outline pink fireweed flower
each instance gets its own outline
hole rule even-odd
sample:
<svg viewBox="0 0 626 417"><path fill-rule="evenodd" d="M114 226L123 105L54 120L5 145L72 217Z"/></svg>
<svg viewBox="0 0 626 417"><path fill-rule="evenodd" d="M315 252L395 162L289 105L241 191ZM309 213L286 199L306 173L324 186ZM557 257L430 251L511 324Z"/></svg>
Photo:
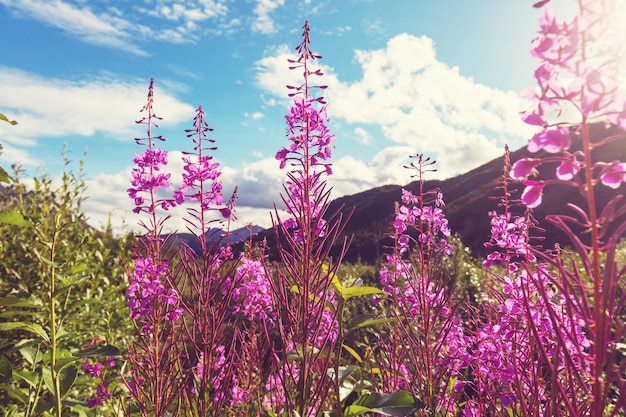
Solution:
<svg viewBox="0 0 626 417"><path fill-rule="evenodd" d="M566 150L570 147L571 141L569 128L561 127L544 130L534 135L530 140L528 146L528 150L534 154L542 149L549 153L557 153Z"/></svg>
<svg viewBox="0 0 626 417"><path fill-rule="evenodd" d="M182 308L177 307L179 300L179 296L177 291L171 288L166 288L162 283L166 279L168 272L168 266L167 262L163 262L155 266L151 257L135 259L134 273L126 294L130 311L130 317L134 320L144 321L146 317L150 316L154 311L155 303L160 303L166 307L163 319L171 322L179 319L182 315ZM144 332L149 332L150 326L144 327Z"/></svg>
<svg viewBox="0 0 626 417"><path fill-rule="evenodd" d="M603 169L600 175L600 179L602 184L613 189L619 188L622 182L626 182L626 163L613 162L607 166Z"/></svg>
<svg viewBox="0 0 626 417"><path fill-rule="evenodd" d="M221 173L220 164L214 161L212 156L207 155L206 151L218 149L213 146L207 148L207 143L212 143L216 141L208 138L208 133L213 131L204 119L204 112L202 106L198 106L194 119L194 129L186 130L188 137L193 137L194 147L194 152L183 152L183 159L184 164L182 178L182 183L177 191L173 195L173 200L177 204L181 204L186 200L194 201L200 203L200 210L204 212L211 210L217 210L225 219L231 215L231 210L223 207L215 207L223 204L222 184L219 180Z"/></svg>
<svg viewBox="0 0 626 417"><path fill-rule="evenodd" d="M574 155L565 154L566 158L562 160L561 164L557 167L556 172L556 176L559 180L566 181L573 179L576 174L580 171L581 167L579 162Z"/></svg>
<svg viewBox="0 0 626 417"><path fill-rule="evenodd" d="M543 190L545 184L541 181L525 181L524 184L526 186L522 194L521 199L526 206L530 208L535 208L539 206L542 202Z"/></svg>
<svg viewBox="0 0 626 417"><path fill-rule="evenodd" d="M307 21L304 26L303 41L296 49L300 55L297 60L290 60L292 70L302 68L305 82L299 86L287 86L293 92L288 95L293 98L293 102L285 118L287 126L286 132L289 144L278 151L275 156L281 169L289 167L290 175L285 188L287 193L283 198L287 206L286 210L293 218L282 221L283 227L295 229L294 237L300 244L306 237L298 227L303 227L297 223L303 220L312 224L317 220L316 227L311 233L318 238L326 235L325 223L317 221L323 204L325 180L322 175L332 175L330 160L335 139L327 125L328 116L323 97L315 97L310 93L314 88L325 89L327 86L314 86L311 82L312 76L323 76L322 71L311 69L311 61L322 58L309 49L309 26ZM306 213L306 219L302 219L301 213Z"/></svg>
<svg viewBox="0 0 626 417"><path fill-rule="evenodd" d="M99 385L96 391L96 397L92 398L87 401L87 407L92 408L97 407L103 404L105 400L112 398L112 394L108 391L108 385L104 384L99 384Z"/></svg>
<svg viewBox="0 0 626 417"><path fill-rule="evenodd" d="M170 174L161 172L161 168L167 165L167 151L162 150L155 146L154 140L164 141L164 137L152 135L152 128L157 126L154 120L161 120L153 111L154 79L151 79L147 102L141 111L147 113L137 124L147 124L147 138L135 138L136 143L147 147L143 153L136 153L134 160L135 166L131 171L132 178L131 187L127 189L128 196L134 201L135 207L132 212L138 213L143 212L152 213L155 207L160 207L165 210L176 205L176 202L165 199L156 199L160 189L166 189L170 187Z"/></svg>
<svg viewBox="0 0 626 417"><path fill-rule="evenodd" d="M83 371L87 373L90 377L100 377L102 374L103 366L101 363L97 362L93 364L90 362L88 358L84 358L83 361L82 367Z"/></svg>
<svg viewBox="0 0 626 417"><path fill-rule="evenodd" d="M236 303L232 310L235 314L241 312L247 320L251 322L262 321L266 323L269 329L273 328L277 317L272 296L270 279L267 275L263 265L260 261L247 258L243 256L240 259L240 265L237 269L235 280L241 284L233 291L233 301Z"/></svg>
<svg viewBox="0 0 626 417"><path fill-rule="evenodd" d="M522 158L514 163L511 169L510 173L510 177L516 180L525 180L528 176L535 175L538 173L536 169L542 162L542 160L538 158Z"/></svg>

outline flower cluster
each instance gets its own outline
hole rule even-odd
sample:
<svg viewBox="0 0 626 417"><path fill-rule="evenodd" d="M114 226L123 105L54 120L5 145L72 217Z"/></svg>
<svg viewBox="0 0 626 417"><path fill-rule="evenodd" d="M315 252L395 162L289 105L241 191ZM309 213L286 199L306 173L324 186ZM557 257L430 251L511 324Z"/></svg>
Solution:
<svg viewBox="0 0 626 417"><path fill-rule="evenodd" d="M96 390L96 397L89 399L86 404L88 408L92 408L97 407L103 404L108 399L112 398L112 394L108 391L108 385L104 384L99 384Z"/></svg>
<svg viewBox="0 0 626 417"><path fill-rule="evenodd" d="M233 300L236 304L233 308L232 312L236 314L241 312L247 320L251 322L262 321L271 329L275 326L276 316L271 290L270 278L267 274L263 264L259 261L242 256L235 275L236 282L240 283L233 293Z"/></svg>
<svg viewBox="0 0 626 417"><path fill-rule="evenodd" d="M610 39L617 26L613 27L607 23L615 6L615 0L587 0L579 2L581 14L568 22L558 22L547 2L543 5L544 13L539 20L540 30L531 50L532 55L543 62L534 73L539 89L528 89L523 95L534 102L534 108L523 114L523 122L541 128L529 141L528 150L533 153L544 151L551 154L563 154L558 157L540 158L523 158L513 166L512 177L523 181L526 187L522 195L522 200L529 208L540 206L544 188L550 181L527 180L528 176L535 174L537 167L546 162L557 160L561 161L555 172L558 181L571 181L581 169L580 153L567 153L572 143L572 136L587 133L568 128L567 125L581 126L589 122L602 121L617 125L626 131L626 92L616 78L620 64L613 46L604 44L604 39ZM612 188L616 188L626 181L626 169L618 160L611 163L598 163L586 167L590 176L592 172L599 172L599 182Z"/></svg>
<svg viewBox="0 0 626 417"><path fill-rule="evenodd" d="M330 160L335 139L327 125L328 117L323 97L313 97L310 91L314 88L327 88L323 86L314 87L309 83L310 76L323 76L320 69L313 71L309 68L310 60L322 58L309 50L309 26L307 21L303 29L303 42L296 48L300 55L298 60L290 60L294 65L290 69L303 68L304 83L297 87L288 86L296 92L289 94L293 97L293 104L285 117L287 125L287 136L290 144L277 152L276 156L282 170L288 166L291 171L285 187L287 194L284 199L287 213L292 217L283 222L285 229L295 229L295 239L301 243L305 237L300 229L303 215L310 221L317 219L313 236L324 237L326 222L319 218L325 196L323 175L332 175Z"/></svg>
<svg viewBox="0 0 626 417"><path fill-rule="evenodd" d="M213 393L213 403L217 405L221 404L228 393L230 400L229 406L234 407L248 401L250 393L248 389L241 388L238 379L236 375L232 375L227 382L225 367L227 360L225 355L226 349L224 345L218 345L213 353L217 355L211 368L212 371L206 368L204 354L200 351L198 362L196 366L195 373L199 378L203 379L205 373L212 375L211 381L211 389Z"/></svg>
<svg viewBox="0 0 626 417"><path fill-rule="evenodd" d="M166 261L155 265L150 257L136 259L134 267L134 273L126 294L130 311L130 315L133 320L141 320L152 315L155 310L156 305L167 306L164 312L164 319L170 322L176 321L181 317L183 310L177 306L179 302L179 294L175 289L166 287L163 283L167 277L168 271L168 265ZM144 334L146 334L151 330L151 326L146 322L143 327Z"/></svg>
<svg viewBox="0 0 626 417"><path fill-rule="evenodd" d="M485 243L485 247L502 249L499 251L494 251L488 254L483 264L488 270L495 262L505 263L509 263L514 256L524 256L529 261L534 262L536 259L535 255L531 252L527 242L528 238L528 225L526 220L522 217L516 216L512 216L511 213L499 214L494 211L490 211L489 216L491 219L491 237L490 241Z"/></svg>
<svg viewBox="0 0 626 417"><path fill-rule="evenodd" d="M92 408L102 405L107 400L113 396L108 390L108 383L104 382L99 384L96 390L96 396L87 400L87 407ZM92 378L103 378L103 372L104 368L103 363L98 360L92 361L84 357L82 367L81 365L83 371ZM105 364L112 368L115 366L115 361L113 357L107 357L105 363Z"/></svg>
<svg viewBox="0 0 626 417"><path fill-rule="evenodd" d="M405 233L409 228L417 229L418 233L417 240L422 245L439 245L438 249L448 256L452 253L452 248L445 238L450 236L450 231L448 226L448 222L441 208L444 205L442 193L436 192L434 203L435 207L423 204L418 197L414 195L408 190L402 189L402 201L404 204L398 207L395 219L393 224L398 237L398 244L400 253L405 253L409 248L411 239L409 235Z"/></svg>
<svg viewBox="0 0 626 417"><path fill-rule="evenodd" d="M538 265L535 272L531 273L514 265L504 279L502 293L503 299L498 302L497 311L492 312L492 319L484 323L477 323L476 329L470 335L456 335L466 346L458 351L456 359L462 363L460 369L465 378L459 378L455 386L455 391L475 392L476 397L463 398L462 403L467 401L466 408L471 402L505 409L517 404L526 408L530 404L518 404L516 392L544 403L548 401L550 393L544 384L538 385L536 378L547 378L546 374L555 374L550 377L560 381L567 377L566 362L570 361L582 379L589 378L591 364L586 350L591 346L585 334L584 322L579 316L563 310L564 296L556 293L545 265ZM545 416L552 415L549 410ZM555 327L554 322L561 323Z"/></svg>
<svg viewBox="0 0 626 417"><path fill-rule="evenodd" d="M153 108L154 92L154 79L151 79L147 103L141 110L148 114L135 123L148 125L147 138L135 138L136 143L147 147L142 154L136 152L134 160L135 165L131 172L132 178L131 183L132 187L127 189L127 193L134 202L133 212L138 213L144 212L152 213L155 207L160 207L166 211L177 203L169 199L157 199L158 190L170 188L170 178L171 174L162 172L161 168L167 165L167 152L155 146L154 140L165 141L163 137L159 136L153 137L152 132L152 127L158 127L154 121L160 119L154 112Z"/></svg>
<svg viewBox="0 0 626 417"><path fill-rule="evenodd" d="M285 117L287 124L287 132L288 138L291 143L288 147L284 147L276 153L276 159L280 161L280 169L286 168L288 161L313 167L322 166L327 175L332 174L332 169L330 164L326 162L330 159L332 152L332 145L335 139L326 124L328 120L326 108L322 107L318 110L312 105L319 101L310 96L302 97L296 96L289 113Z"/></svg>
<svg viewBox="0 0 626 417"><path fill-rule="evenodd" d="M213 139L208 139L207 134L213 130L204 119L204 112L202 106L199 106L194 117L194 129L186 130L188 137L193 137L194 147L194 153L183 152L184 171L182 175L183 179L182 183L178 190L174 192L173 199L179 205L188 199L199 203L201 212L211 210L213 206L219 206L223 204L222 185L218 179L221 175L220 164L214 161L212 156L206 154L206 151L215 150L215 147L205 148L206 142L213 143ZM226 208L219 208L220 212L224 218L230 217L230 210Z"/></svg>

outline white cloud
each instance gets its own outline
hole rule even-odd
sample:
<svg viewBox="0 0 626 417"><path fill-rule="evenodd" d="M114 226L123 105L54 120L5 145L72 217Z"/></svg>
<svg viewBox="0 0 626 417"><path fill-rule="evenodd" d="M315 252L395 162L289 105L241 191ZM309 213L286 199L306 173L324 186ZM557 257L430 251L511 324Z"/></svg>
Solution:
<svg viewBox="0 0 626 417"><path fill-rule="evenodd" d="M61 30L86 43L119 49L139 55L147 55L147 53L131 41L131 30L136 31L138 25L132 24L127 20L105 13L95 13L88 7L83 7L59 0L0 0L0 4L31 18Z"/></svg>
<svg viewBox="0 0 626 417"><path fill-rule="evenodd" d="M245 112L244 115L246 119L256 120L260 120L264 118L264 114L260 112L255 112L249 113Z"/></svg>
<svg viewBox="0 0 626 417"><path fill-rule="evenodd" d="M232 33L239 24L238 19L233 19L228 23L223 22L229 12L225 0L157 0L155 4L150 0L146 0L146 7L135 5L122 9L91 2L85 2L74 0L0 0L0 4L5 6L21 16L39 21L49 26L56 28L77 39L88 44L113 48L145 57L148 53L137 44L146 40L157 40L175 44L193 43L199 40L204 33L213 32L219 34L225 32ZM197 24L211 19L219 21L218 29L202 28Z"/></svg>
<svg viewBox="0 0 626 417"><path fill-rule="evenodd" d="M268 34L275 33L277 30L276 25L271 16L272 12L279 7L284 5L285 0L257 0L257 3L253 11L256 17L252 25L252 31L264 34Z"/></svg>
<svg viewBox="0 0 626 417"><path fill-rule="evenodd" d="M385 48L377 50L355 50L355 59L363 74L361 79L353 82L344 82L339 80L332 67L320 65L325 75L319 82L329 85L324 94L329 102L329 115L334 121L378 126L389 143L411 148L410 153L424 153L437 159L439 176L448 177L462 173L501 154L505 143L515 148L524 144L532 129L518 119L522 103L515 92L500 90L476 83L473 79L462 75L457 67L450 67L437 59L433 41L428 38L401 34L389 40ZM294 58L285 47L278 47L256 63L258 85L264 90L276 96L285 96L285 81L297 85L297 71L289 71L286 58Z"/></svg>
<svg viewBox="0 0 626 417"><path fill-rule="evenodd" d="M137 117L139 106L146 101L148 83L142 80L124 81L110 77L95 78L91 80L67 80L42 77L38 75L10 68L0 66L0 107L13 118L19 121L19 125L0 124L0 135L5 143L23 146L33 146L36 139L71 136L92 136L97 133L102 133L111 138L124 138L133 137L137 132L134 121ZM182 102L159 87L157 82L157 114L167 114L167 124L175 124L188 119L194 110L192 106Z"/></svg>
<svg viewBox="0 0 626 417"><path fill-rule="evenodd" d="M364 145L369 145L371 142L371 137L369 133L364 129L360 127L355 127L354 132L357 138L357 141Z"/></svg>

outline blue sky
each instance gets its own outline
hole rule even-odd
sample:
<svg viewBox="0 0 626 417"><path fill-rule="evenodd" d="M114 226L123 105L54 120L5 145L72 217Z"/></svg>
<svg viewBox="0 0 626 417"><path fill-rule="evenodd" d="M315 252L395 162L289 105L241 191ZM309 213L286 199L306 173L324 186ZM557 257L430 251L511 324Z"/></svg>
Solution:
<svg viewBox="0 0 626 417"><path fill-rule="evenodd" d="M310 20L312 49L324 56L319 65L324 70L331 129L337 138L333 159L335 174L329 179L335 198L381 185L409 183L408 173L401 168L408 155L421 152L438 160L438 178L455 176L502 154L505 143L514 149L524 146L532 132L518 120L524 105L518 97L521 90L534 86L532 74L537 64L528 53L541 11L532 8L533 0L320 0L0 0L0 37L4 46L0 52L0 112L20 122L16 127L0 123L0 141L5 149L0 161L5 167L19 160L29 176L45 172L55 177L63 165L59 154L65 143L71 160L79 160L86 148L85 169L89 198L84 207L96 227L113 211L115 227L129 229L137 222L126 194L135 150L140 150L132 139L144 133L134 124L144 103L151 76L156 79L155 108L162 121L160 133L166 136L172 170L181 172L180 151L191 148L182 130L191 127L195 107L202 104L219 148L215 156L225 169L222 177L227 195L237 184L240 188L238 227L250 222L269 227L269 215L284 179L273 154L286 143L284 117L289 102L285 85L298 79L286 62L299 42L303 21ZM572 0L552 0L557 14L573 6Z"/></svg>

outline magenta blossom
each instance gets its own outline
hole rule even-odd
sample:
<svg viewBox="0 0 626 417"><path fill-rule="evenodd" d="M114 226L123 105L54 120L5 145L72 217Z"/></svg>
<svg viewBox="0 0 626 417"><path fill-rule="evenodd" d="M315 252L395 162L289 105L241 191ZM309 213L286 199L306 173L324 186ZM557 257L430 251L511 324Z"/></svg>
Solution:
<svg viewBox="0 0 626 417"><path fill-rule="evenodd" d="M510 174L511 178L518 180L525 180L528 176L537 174L536 167L542 164L542 160L537 158L524 158L515 162L512 167Z"/></svg>
<svg viewBox="0 0 626 417"><path fill-rule="evenodd" d="M530 140L528 146L528 150L534 154L542 149L549 153L557 153L566 150L570 147L571 141L569 128L561 127L544 130L534 135Z"/></svg>
<svg viewBox="0 0 626 417"><path fill-rule="evenodd" d="M602 171L600 178L602 184L613 189L619 188L622 182L626 182L626 163L613 162Z"/></svg>
<svg viewBox="0 0 626 417"><path fill-rule="evenodd" d="M564 181L568 181L572 179L580 170L581 166L576 157L570 155L569 154L570 158L564 159L556 170L556 177L560 180Z"/></svg>
<svg viewBox="0 0 626 417"><path fill-rule="evenodd" d="M545 184L541 181L525 181L524 184L526 187L523 192L521 198L522 202L529 208L535 208L539 206L542 202L542 198L543 190Z"/></svg>

